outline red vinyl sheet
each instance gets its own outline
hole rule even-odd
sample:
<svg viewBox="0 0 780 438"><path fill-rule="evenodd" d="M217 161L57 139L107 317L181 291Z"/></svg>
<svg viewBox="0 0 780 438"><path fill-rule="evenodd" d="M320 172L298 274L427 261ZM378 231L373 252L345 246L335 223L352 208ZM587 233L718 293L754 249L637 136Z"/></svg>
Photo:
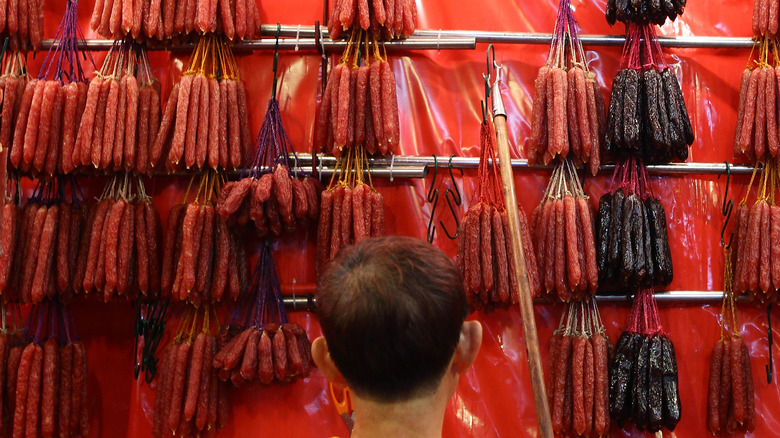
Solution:
<svg viewBox="0 0 780 438"><path fill-rule="evenodd" d="M390 53L390 61L396 77L401 127L400 154L477 157L486 43L473 50ZM519 309L472 315L485 327L482 350L473 368L464 376L445 416L444 437L537 436L536 423ZM141 380L132 380L132 363L134 307L120 299L108 305L80 297L73 306L77 329L89 352L91 436L150 436L154 390ZM651 177L652 190L666 208L675 278L668 290L721 290L723 270L720 230L723 220L720 210L725 186L724 178L696 175ZM720 162L731 159L739 81L750 51L742 49L664 49L666 60L678 75L696 136L690 155L691 162ZM231 393L231 420L219 436L327 437L348 435L326 391L326 382L317 370L310 377L287 386L262 387L255 384ZM706 437L706 396L710 351L719 336L720 302L706 305L660 304L661 324L676 346L683 417L673 435L683 437ZM551 33L559 2L551 0L490 0L454 2L417 0L420 28ZM278 98L286 129L297 151L310 152L320 84L320 56L310 51L280 53ZM529 135L533 81L547 54L549 46L497 44L497 60L503 70L503 90L513 157L524 157L520 147ZM662 36L751 36L752 1L744 0L690 1L683 16L661 28ZM758 419L755 436L777 436L780 426L778 385L766 383L764 365L768 363L765 310L747 304L738 306L743 333L751 353ZM386 232L425 238L431 207L424 199L432 179L420 180L373 180L385 197ZM303 229L274 243L275 264L285 293L311 293L314 280L314 229ZM247 88L253 135L258 132L271 91L272 52L235 52ZM301 0L295 2L260 1L261 22L311 25L323 15L321 1ZM604 0L572 0L582 34L623 34L622 24L609 28L604 17ZM162 82L163 102L187 61L189 52L149 52L154 74ZM146 185L164 222L171 205L180 201L188 182L183 178L153 178ZM606 97L619 61L621 47L584 47ZM519 202L529 214L542 197L550 173L536 171L515 173ZM562 305L537 305L536 318L545 369L550 336L561 315ZM602 316L613 343L626 325L629 303L601 305ZM456 210L459 217L466 212L476 184L476 170L454 175L465 202ZM54 37L65 3L46 1L44 38ZM584 187L594 207L609 185L609 174L586 179ZM311 340L321 332L313 315L296 311L291 318L306 327ZM79 15L87 39L99 37L88 28L93 1L81 1ZM749 176L733 176L730 195L743 197ZM457 245L437 230L434 243L454 257ZM442 199L434 217L452 230L455 225ZM99 192L106 179L81 180L90 193ZM643 436L629 425L623 432L613 425L611 436ZM448 173L439 171L437 188L453 187ZM39 54L28 67L34 76L43 57ZM98 68L106 54L93 53ZM178 321L170 320L168 337ZM260 244L247 233L246 240Z"/></svg>

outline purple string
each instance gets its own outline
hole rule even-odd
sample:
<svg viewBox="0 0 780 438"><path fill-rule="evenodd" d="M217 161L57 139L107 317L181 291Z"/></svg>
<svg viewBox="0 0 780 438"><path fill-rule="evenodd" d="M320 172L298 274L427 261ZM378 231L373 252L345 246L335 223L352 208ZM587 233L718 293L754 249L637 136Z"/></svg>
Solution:
<svg viewBox="0 0 780 438"><path fill-rule="evenodd" d="M286 166L290 172L289 154L292 153L297 163L297 155L287 134L282 122L279 104L276 98L270 98L264 120L255 142L255 149L252 161L248 164L252 168L245 171L248 175L255 178L266 172L273 171L275 164L281 164ZM260 171L260 167L266 167L267 170Z"/></svg>
<svg viewBox="0 0 780 438"><path fill-rule="evenodd" d="M53 47L49 49L41 67L38 79L48 79L53 66L54 70L52 79L60 80L61 85L65 83L62 77L63 73L68 75L67 82L87 82L79 58L78 41L86 41L79 27L78 12L78 2L68 1L65 13L55 34ZM94 61L91 54L87 54L89 59L94 67ZM67 63L67 71L63 70L63 63Z"/></svg>

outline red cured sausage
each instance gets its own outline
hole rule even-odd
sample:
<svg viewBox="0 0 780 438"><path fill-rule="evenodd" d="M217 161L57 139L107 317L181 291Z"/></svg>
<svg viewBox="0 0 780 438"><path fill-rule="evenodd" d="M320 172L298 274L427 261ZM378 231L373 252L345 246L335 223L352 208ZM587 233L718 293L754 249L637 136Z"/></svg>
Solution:
<svg viewBox="0 0 780 438"><path fill-rule="evenodd" d="M565 213L563 200L559 199L554 203L555 213L555 253L554 257L555 271L555 288L558 294L559 299L567 303L569 298L566 295L566 257L565 253L566 245Z"/></svg>
<svg viewBox="0 0 780 438"><path fill-rule="evenodd" d="M213 206L207 204L203 209L203 224L197 262L197 276L195 286L195 290L200 292L207 291L208 282L212 281L211 268L212 270L214 232L215 228L215 219L216 215Z"/></svg>
<svg viewBox="0 0 780 438"><path fill-rule="evenodd" d="M352 227L353 219L352 209L353 205L352 201L353 195L353 190L346 186L344 194L341 211L340 230L335 230L335 232L339 232L341 237L340 238L342 247L350 245L353 241L352 233L353 233Z"/></svg>
<svg viewBox="0 0 780 438"><path fill-rule="evenodd" d="M23 346L17 345L9 349L8 353L8 357L6 370L18 370L15 372L7 372L7 377L5 389L7 394L14 394L14 396L9 396L7 401L8 403L8 410L11 423L7 423L6 433L13 430L12 423L15 415L16 407L16 395L18 395L17 389L18 373L20 370L21 357L23 352Z"/></svg>
<svg viewBox="0 0 780 438"><path fill-rule="evenodd" d="M200 82L200 91L197 130L195 149L195 162L198 168L202 168L207 158L209 143L209 122L211 109L210 96L209 79L203 77Z"/></svg>
<svg viewBox="0 0 780 438"><path fill-rule="evenodd" d="M771 234L770 215L770 208L767 202L762 202L760 205L761 220L760 221L760 234L759 277L759 288L766 294L769 292L772 285L771 276L771 262L770 258L771 254L770 243Z"/></svg>
<svg viewBox="0 0 780 438"><path fill-rule="evenodd" d="M38 121L37 137L33 146L34 157L30 161L35 169L39 172L43 170L46 158L51 132L54 104L58 91L60 88L59 82L55 81L45 81L43 87L41 98L40 111ZM34 99L33 104L36 104Z"/></svg>
<svg viewBox="0 0 780 438"><path fill-rule="evenodd" d="M46 210L46 214L40 237L40 242L37 248L37 253L36 257L38 261L36 265L31 287L31 298L33 303L38 303L42 301L44 297L44 280L49 278L51 272L54 253L55 238L57 233L59 213L59 207L55 205Z"/></svg>
<svg viewBox="0 0 780 438"><path fill-rule="evenodd" d="M38 436L38 424L41 395L41 389L43 354L42 348L38 345L33 344L34 346L28 383L25 414L25 424L26 436L33 437Z"/></svg>
<svg viewBox="0 0 780 438"><path fill-rule="evenodd" d="M368 236L366 231L365 212L365 201L367 192L369 189L367 185L361 184L356 187L352 192L352 227L354 235L354 239L355 243L359 242Z"/></svg>
<svg viewBox="0 0 780 438"><path fill-rule="evenodd" d="M591 294L595 293L598 286L598 274L596 249L590 207L585 197L579 197L577 201L582 224L582 232L584 248L584 255L585 277L588 283L588 288Z"/></svg>
<svg viewBox="0 0 780 438"><path fill-rule="evenodd" d="M17 229L19 218L19 212L14 204L8 202L3 208L4 212L0 237L0 292L5 292L6 287L9 283L14 252L18 235Z"/></svg>
<svg viewBox="0 0 780 438"><path fill-rule="evenodd" d="M22 303L31 303L31 290L38 261L37 255L40 244L40 240L42 236L42 232L47 214L47 208L41 205L36 211L29 234L28 242L25 246L25 253L23 273L20 294Z"/></svg>
<svg viewBox="0 0 780 438"><path fill-rule="evenodd" d="M196 337L192 347L192 358L188 369L187 384L184 408L184 417L189 422L195 415L198 404L198 394L200 387L201 370L204 363L204 357L206 346L206 332L200 332Z"/></svg>
<svg viewBox="0 0 780 438"><path fill-rule="evenodd" d="M172 367L176 354L177 346L174 344L168 347L162 355L160 366L157 376L158 380L154 409L153 428L152 435L157 438L162 437L164 429L167 424L170 391L173 382Z"/></svg>
<svg viewBox="0 0 780 438"><path fill-rule="evenodd" d="M740 85L740 92L736 123L733 156L736 159L742 155L743 153L740 147L740 139L742 131L742 127L745 122L751 123L751 130L753 121L746 121L744 117L747 94L752 71L746 68L743 72Z"/></svg>
<svg viewBox="0 0 780 438"><path fill-rule="evenodd" d="M492 239L493 235L492 228L492 212L495 208L487 204L483 204L481 209L479 218L480 224L480 264L482 273L480 293L487 293L493 290L494 286L493 277L493 252L494 244Z"/></svg>
<svg viewBox="0 0 780 438"><path fill-rule="evenodd" d="M609 410L608 406L609 402L608 383L608 366L607 341L604 336L600 334L595 334L592 339L594 363L594 416L593 427L595 432L600 436L606 434L609 428Z"/></svg>
<svg viewBox="0 0 780 438"><path fill-rule="evenodd" d="M249 121L250 116L248 106L246 89L243 81L239 79L235 81L236 85L236 94L237 100L238 118L241 137L241 144L243 161L249 159L253 146L253 141L250 130ZM252 2L255 0L246 0Z"/></svg>
<svg viewBox="0 0 780 438"><path fill-rule="evenodd" d="M109 95L111 88L111 84L115 82L112 78L104 78L101 84L98 96L93 132L92 141L90 148L91 164L99 168L101 165L101 161L103 156L102 152L104 141L104 132L107 115L106 113Z"/></svg>
<svg viewBox="0 0 780 438"><path fill-rule="evenodd" d="M321 267L330 257L332 230L334 191L327 190L322 193L320 209L321 213L319 219L317 237L317 268Z"/></svg>
<svg viewBox="0 0 780 438"><path fill-rule="evenodd" d="M192 345L191 341L186 340L178 346L175 362L173 377L173 385L171 389L171 399L168 421L168 427L175 432L177 431L182 413L186 374Z"/></svg>
<svg viewBox="0 0 780 438"><path fill-rule="evenodd" d="M147 140L140 145L137 151L136 164L136 171L141 174L147 173L149 168L151 149L155 142L157 133L160 126L161 111L160 104L160 97L159 90L155 87L151 85L150 98L148 125Z"/></svg>
<svg viewBox="0 0 780 438"><path fill-rule="evenodd" d="M138 166L143 154L145 162L148 152L149 130L154 128L149 124L149 120L151 105L151 96L154 92L152 85L146 85L138 89L136 84L133 83L134 103L137 107L137 114L135 106L132 110L133 115L127 118L127 126L137 126L137 138L133 143L126 142L125 147L125 170L130 171ZM141 165L142 169L145 164Z"/></svg>
<svg viewBox="0 0 780 438"><path fill-rule="evenodd" d="M587 339L582 336L575 336L573 342L571 363L572 383L572 403L573 407L572 414L573 430L578 435L584 435L586 423L585 416L584 372L585 358L585 346Z"/></svg>
<svg viewBox="0 0 780 438"><path fill-rule="evenodd" d="M202 86L205 82L205 76L198 74L193 77L189 98L187 122L187 129L185 135L185 141L184 152L185 164L188 169L194 165L196 160L197 145L196 144L198 129L200 105L201 91Z"/></svg>
<svg viewBox="0 0 780 438"><path fill-rule="evenodd" d="M570 289L576 289L579 285L581 273L581 267L579 262L578 241L577 243L578 234L576 217L578 209L577 202L572 195L566 195L563 200L564 216L564 223L562 224L565 228L566 267L568 268L568 280Z"/></svg>
<svg viewBox="0 0 780 438"><path fill-rule="evenodd" d="M494 288L497 288L499 299L502 303L507 303L511 302L511 296L509 274L508 269L509 263L506 238L502 217L502 213L499 213L497 209L494 209L492 215L492 228L494 240L494 245L495 265L498 274L497 276L498 284L494 284Z"/></svg>
<svg viewBox="0 0 780 438"><path fill-rule="evenodd" d="M746 238L749 221L749 209L745 203L740 203L737 208L736 213L736 217L733 230L734 235L733 244L736 245L732 250L734 257L734 276L733 278L735 291L740 294L746 290L745 276L744 275L745 268L744 264L746 259L745 254L749 243Z"/></svg>
<svg viewBox="0 0 780 438"><path fill-rule="evenodd" d="M739 139L739 147L743 155L752 145L754 123L756 119L756 106L759 77L761 70L762 69L756 68L751 73L746 94L744 112L743 122L741 127L742 129Z"/></svg>
<svg viewBox="0 0 780 438"><path fill-rule="evenodd" d="M594 405L595 389L594 354L592 344L589 339L585 339L585 350L583 382L585 425L584 434L589 435L593 427L594 417Z"/></svg>
<svg viewBox="0 0 780 438"><path fill-rule="evenodd" d="M343 244L342 239L341 226L344 195L345 193L345 187L339 186L333 191L332 214L332 221L329 259L334 258L337 253L341 248Z"/></svg>
<svg viewBox="0 0 780 438"><path fill-rule="evenodd" d="M223 295L227 283L230 246L227 225L222 219L216 217L216 250L214 272L212 279L212 285L211 296L213 302L219 302Z"/></svg>
<svg viewBox="0 0 780 438"><path fill-rule="evenodd" d="M135 226L135 206L127 202L122 214L119 237L117 244L117 280L116 289L118 294L123 295L135 286L130 282L137 277L134 271L133 260L137 260L138 256L135 254L134 245L136 237Z"/></svg>
<svg viewBox="0 0 780 438"><path fill-rule="evenodd" d="M378 148L382 154L386 154L388 150L384 129L383 108L382 100L384 96L382 88L382 70L381 61L376 60L370 64L369 80L371 112L373 120L373 127Z"/></svg>
<svg viewBox="0 0 780 438"><path fill-rule="evenodd" d="M567 88L572 91L567 94L567 103L566 101L567 110L571 109L570 114L567 114L567 120L570 143L569 147L574 155L574 159L585 160L582 154L583 144L583 140L577 113L578 101L577 103L578 94L573 90L576 90L576 71L581 69L575 67L568 69L567 78ZM583 123L588 124L587 112ZM585 95L583 97L584 104L587 104ZM585 93L584 88L582 93Z"/></svg>
<svg viewBox="0 0 780 438"><path fill-rule="evenodd" d="M34 91L28 115L26 121L26 125L24 137L23 162L28 165L32 163L35 155L37 144L37 138L40 126L40 119L43 102L43 94L47 81L40 80L35 85Z"/></svg>
<svg viewBox="0 0 780 438"><path fill-rule="evenodd" d="M777 155L779 145L776 106L777 81L775 71L772 67L766 69L765 91L764 95L765 107L764 106L766 125L766 148L768 153L773 157ZM778 2L773 1L773 5Z"/></svg>
<svg viewBox="0 0 780 438"><path fill-rule="evenodd" d="M136 265L137 270L136 275L138 287L140 292L145 295L149 292L149 257L148 246L149 238L146 224L145 201L137 203L133 209L134 229L136 257L137 264Z"/></svg>
<svg viewBox="0 0 780 438"><path fill-rule="evenodd" d="M730 340L729 356L732 387L732 405L734 420L741 425L745 422L746 413L745 404L745 387L742 356L742 345L744 341L741 337L735 336Z"/></svg>
<svg viewBox="0 0 780 438"><path fill-rule="evenodd" d="M38 80L32 79L26 83L19 106L13 132L12 145L9 157L10 164L17 169L21 164L25 149L25 134L27 129L30 112Z"/></svg>
<svg viewBox="0 0 780 438"><path fill-rule="evenodd" d="M547 123L545 120L547 113L547 93L546 89L548 76L550 72L550 68L545 65L540 68L534 83L534 98L532 110L532 118L531 129L532 127L531 140L527 153L529 160L529 164L536 164L536 157L541 156L547 149ZM536 151L536 153L531 153L531 151Z"/></svg>
<svg viewBox="0 0 780 438"><path fill-rule="evenodd" d="M566 389L566 376L569 370L569 365L572 352L572 337L569 335L564 335L559 343L558 360L556 366L556 380L554 384L552 419L553 430L557 433L564 433L564 401Z"/></svg>
<svg viewBox="0 0 780 438"><path fill-rule="evenodd" d="M41 405L40 409L41 415L41 434L44 438L53 436L55 429L55 405L57 407L59 383L59 356L57 344L54 339L49 339L44 343L43 354L43 378L41 396Z"/></svg>
<svg viewBox="0 0 780 438"><path fill-rule="evenodd" d="M759 159L763 158L766 151L766 136L767 132L766 121L766 86L768 73L768 69L760 68L758 74L756 94L755 113L754 140L754 148L756 157ZM774 73L773 69L770 73Z"/></svg>
<svg viewBox="0 0 780 438"><path fill-rule="evenodd" d="M715 345L712 352L710 367L710 374L708 388L707 419L708 430L714 435L720 430L721 426L719 414L719 396L721 375L721 371L723 355L723 340L721 339Z"/></svg>
<svg viewBox="0 0 780 438"><path fill-rule="evenodd" d="M387 148L390 153L395 153L399 142L400 132L397 99L395 76L388 62L381 62L382 84L382 117L384 122L383 131L384 135L388 142Z"/></svg>
<svg viewBox="0 0 780 438"><path fill-rule="evenodd" d="M748 227L746 237L747 246L745 256L745 269L742 274L745 279L744 284L752 291L756 291L759 283L759 274L760 240L760 235L761 213L762 209L761 204L767 201L759 201L750 209Z"/></svg>
<svg viewBox="0 0 780 438"><path fill-rule="evenodd" d="M240 167L242 163L242 154L243 148L241 142L241 133L236 80L230 79L224 81L227 85L227 98L226 105L228 117L227 119L229 133L228 134L228 143L230 162L229 164L234 168Z"/></svg>
<svg viewBox="0 0 780 438"><path fill-rule="evenodd" d="M61 127L63 116L64 97L65 90L57 83L55 83L55 95L53 99L49 127L48 141L42 142L45 150L45 163L43 169L50 175L56 174L57 170L62 168L61 161L61 149L60 145ZM47 124L42 123L42 127Z"/></svg>
<svg viewBox="0 0 780 438"><path fill-rule="evenodd" d="M105 258L105 283L106 297L111 296L107 293L116 287L118 280L118 269L117 265L118 251L118 245L120 230L120 223L122 223L123 216L127 203L123 200L118 200L113 204L105 226L108 230L106 243Z"/></svg>
<svg viewBox="0 0 780 438"><path fill-rule="evenodd" d="M25 436L26 427L25 419L26 413L30 378L35 354L35 345L31 343L25 346L22 352L18 367L18 371L15 388L13 392L9 392L9 394L15 394L15 408L13 416L13 438L20 438Z"/></svg>
<svg viewBox="0 0 780 438"><path fill-rule="evenodd" d="M723 351L721 367L719 394L719 417L721 420L721 427L728 423L727 417L732 416L731 412L732 392L731 367L731 343L728 339L723 342Z"/></svg>
<svg viewBox="0 0 780 438"><path fill-rule="evenodd" d="M743 423L747 431L753 432L756 424L755 403L754 387L750 359L749 352L744 340L741 342L742 356L742 366L745 397L745 418Z"/></svg>
<svg viewBox="0 0 780 438"><path fill-rule="evenodd" d="M165 235L165 239L163 243L163 255L161 273L161 290L164 298L170 295L175 273L176 266L174 256L174 251L180 220L184 211L185 204L176 204L169 212Z"/></svg>
<svg viewBox="0 0 780 438"><path fill-rule="evenodd" d="M70 426L73 376L73 348L72 344L67 344L61 348L60 354L59 397L58 410L58 425L60 431L70 431Z"/></svg>
<svg viewBox="0 0 780 438"><path fill-rule="evenodd" d="M262 384L267 385L272 384L274 376L273 355L273 349L271 337L270 338L267 331L263 330L258 343L258 379Z"/></svg>
<svg viewBox="0 0 780 438"><path fill-rule="evenodd" d="M6 80L6 85L4 89L4 104L2 110L2 117L0 117L0 144L2 144L4 149L7 150L11 148L11 134L13 126L14 109L18 106L18 101L20 97L17 93L17 89L22 79L10 75ZM4 22L4 20L0 20L0 24Z"/></svg>
<svg viewBox="0 0 780 438"><path fill-rule="evenodd" d="M211 379L213 372L213 367L210 366L216 347L216 338L209 333L205 333L205 346L201 368L200 385L198 396L197 413L195 423L198 430L204 430L208 420L210 400L210 393L212 384Z"/></svg>
<svg viewBox="0 0 780 438"><path fill-rule="evenodd" d="M101 153L98 167L104 169L109 169L113 157L115 141L116 127L118 121L117 117L120 98L120 93L121 87L119 83L114 77L107 81L108 85L108 93L106 99Z"/></svg>
<svg viewBox="0 0 780 438"><path fill-rule="evenodd" d="M291 179L293 195L293 209L295 218L303 218L307 216L308 210L308 197L302 181L300 179ZM365 223L364 219L361 215L360 220Z"/></svg>
<svg viewBox="0 0 780 438"><path fill-rule="evenodd" d="M158 164L163 152L163 148L167 140L174 122L178 121L178 111L179 107L178 98L180 84L175 84L172 89L167 101L160 125L159 129L156 134L155 141L150 151L149 158L151 167L154 167ZM131 96L128 91L128 103ZM128 114L130 113L130 109L128 109Z"/></svg>
<svg viewBox="0 0 780 438"><path fill-rule="evenodd" d="M278 381L286 381L288 374L288 362L285 337L284 332L279 328L275 333L272 340L274 365L274 375Z"/></svg>
<svg viewBox="0 0 780 438"><path fill-rule="evenodd" d="M384 205L383 196L379 191L374 190L370 193L372 205L371 232L371 237L375 237L384 235Z"/></svg>
<svg viewBox="0 0 780 438"><path fill-rule="evenodd" d="M770 257L771 261L771 278L774 289L780 288L780 206L774 205L770 207L770 243L771 253Z"/></svg>
<svg viewBox="0 0 780 438"><path fill-rule="evenodd" d="M258 344L260 337L260 332L256 330L253 330L247 340L242 361L240 365L239 370L241 377L247 381L253 381L256 375L258 367Z"/></svg>
<svg viewBox="0 0 780 438"><path fill-rule="evenodd" d="M181 78L179 89L177 95L177 101L176 116L173 134L168 160L169 165L173 166L177 165L184 153L185 147L185 139L187 131L188 121L188 113L191 93L193 90L194 75L186 75ZM156 142L162 142L159 135Z"/></svg>
<svg viewBox="0 0 780 438"><path fill-rule="evenodd" d="M335 111L332 112L333 121L334 141L335 142L334 149L340 150L347 145L349 114L351 70L345 66L339 75L338 91L337 93L338 99L334 99Z"/></svg>

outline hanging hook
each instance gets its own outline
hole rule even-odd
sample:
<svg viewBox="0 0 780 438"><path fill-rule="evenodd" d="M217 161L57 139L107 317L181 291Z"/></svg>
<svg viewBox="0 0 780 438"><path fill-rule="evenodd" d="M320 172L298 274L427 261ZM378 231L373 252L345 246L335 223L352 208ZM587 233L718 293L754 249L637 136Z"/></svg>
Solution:
<svg viewBox="0 0 780 438"><path fill-rule="evenodd" d="M730 165L728 161L724 161L726 168L726 187L723 199L722 212L723 215L726 216L721 232L721 244L726 249L730 248L732 243L733 237L733 230L729 238L729 241L727 245L725 244L724 235L728 224L730 220L730 217L733 211L733 200L728 199L728 195L730 180ZM718 175L718 179L721 177Z"/></svg>
<svg viewBox="0 0 780 438"><path fill-rule="evenodd" d="M767 317L768 329L767 336L769 351L769 364L765 366L766 370L767 379L767 383L771 383L773 375L773 357L772 353L773 345L773 337L771 325L771 309L772 305L770 303L767 307Z"/></svg>
<svg viewBox="0 0 780 438"><path fill-rule="evenodd" d="M459 235L460 227L458 218L453 203L457 206L461 206L462 200L456 181L453 174L452 159L456 155L452 154L449 159L448 164L448 168L452 185L455 190L447 188L445 192L445 198L456 225L456 231L454 235L450 234L441 220L440 219L439 223L447 237L452 240L456 239ZM462 178L463 172L460 168Z"/></svg>
<svg viewBox="0 0 780 438"><path fill-rule="evenodd" d="M432 203L432 207L430 213L430 217L427 228L427 241L432 244L435 233L434 216L438 202L439 194L439 190L434 188L436 181L438 162L436 155L433 155L434 163L434 169L433 176L429 190L426 197L427 203Z"/></svg>
<svg viewBox="0 0 780 438"><path fill-rule="evenodd" d="M495 50L494 45L490 44L487 49L486 54L486 72L483 76L484 82L485 94L484 101L481 101L481 107L482 111L483 123L487 122L487 115L488 99L490 96L490 86L491 70L490 53L492 49L493 55L493 64L495 64Z"/></svg>
<svg viewBox="0 0 780 438"><path fill-rule="evenodd" d="M279 39L281 31L281 26L279 22L277 24L277 29L275 38L276 38L274 51L273 70L273 80L272 95L272 99L275 99L278 81L277 72L279 53Z"/></svg>

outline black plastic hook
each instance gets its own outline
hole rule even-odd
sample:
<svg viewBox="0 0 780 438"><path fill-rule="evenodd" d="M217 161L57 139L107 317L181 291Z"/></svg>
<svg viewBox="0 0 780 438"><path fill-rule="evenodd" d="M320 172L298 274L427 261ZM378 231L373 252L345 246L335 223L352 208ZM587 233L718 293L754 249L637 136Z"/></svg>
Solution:
<svg viewBox="0 0 780 438"><path fill-rule="evenodd" d="M728 161L724 161L726 168L726 187L723 199L722 213L726 218L723 225L721 232L721 244L726 249L730 248L733 240L733 230L730 235L728 244L726 246L725 242L724 237L727 226L730 220L730 217L733 211L733 200L728 199L728 194L730 182L730 165ZM721 177L718 175L718 179Z"/></svg>
<svg viewBox="0 0 780 438"><path fill-rule="evenodd" d="M769 364L765 366L766 370L767 379L767 383L771 383L773 375L773 357L772 353L773 345L773 337L771 325L771 303L767 307L768 337L767 335L769 350Z"/></svg>
<svg viewBox="0 0 780 438"><path fill-rule="evenodd" d="M460 206L462 202L461 194L455 181L453 173L452 160L455 155L453 153L448 160L448 168L452 185L454 189L447 188L445 192L445 198L456 225L456 231L454 235L448 232L446 227L440 219L439 223L447 237L452 240L456 239L459 235L460 227L459 220L453 205ZM463 172L460 168L462 178Z"/></svg>
<svg viewBox="0 0 780 438"><path fill-rule="evenodd" d="M275 99L278 81L277 72L279 53L279 39L281 31L281 26L279 22L277 24L277 29L275 38L276 38L274 51L273 70L273 80L272 95L272 99Z"/></svg>
<svg viewBox="0 0 780 438"><path fill-rule="evenodd" d="M434 216L438 202L439 194L439 189L434 189L436 182L438 167L438 160L436 154L433 155L434 165L433 177L426 198L427 202L433 204L430 214L430 217L427 228L427 241L432 244L435 233Z"/></svg>

